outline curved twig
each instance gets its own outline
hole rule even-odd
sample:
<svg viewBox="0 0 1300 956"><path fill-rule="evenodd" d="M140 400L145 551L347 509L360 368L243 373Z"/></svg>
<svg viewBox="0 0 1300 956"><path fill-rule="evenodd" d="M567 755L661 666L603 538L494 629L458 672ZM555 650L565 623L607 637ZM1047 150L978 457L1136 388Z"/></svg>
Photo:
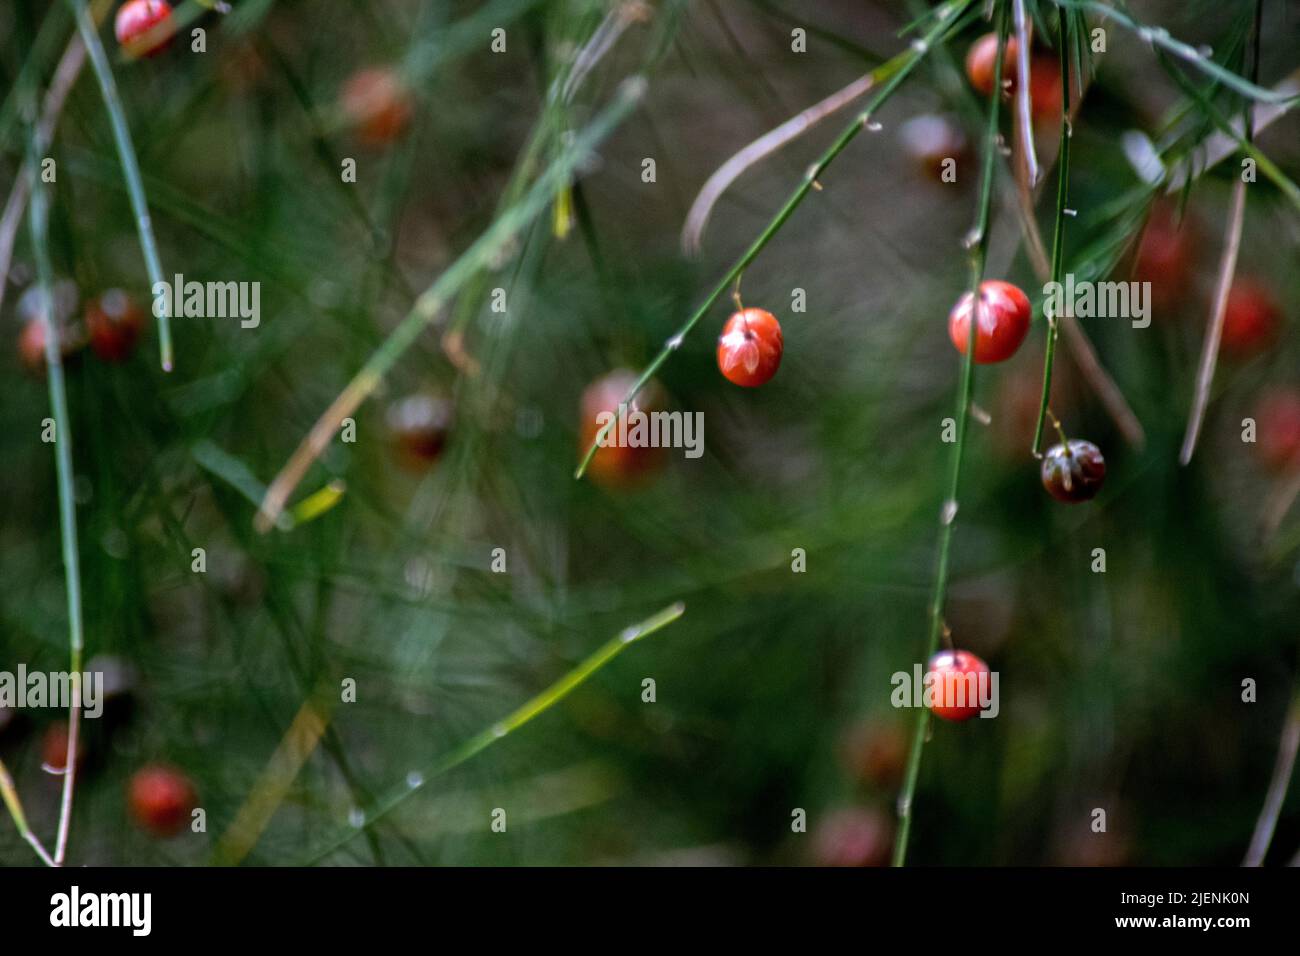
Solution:
<svg viewBox="0 0 1300 956"><path fill-rule="evenodd" d="M864 75L751 142L721 165L704 184L689 210L681 233L681 247L686 254L694 256L700 253L703 234L714 206L726 190L748 169L799 137L813 126L842 109L872 89L877 80L878 68Z"/></svg>
<svg viewBox="0 0 1300 956"><path fill-rule="evenodd" d="M1262 866L1274 833L1294 770L1297 754L1300 749L1300 695L1297 695L1290 706L1282 732L1273 774L1265 800L1242 865L1252 867Z"/></svg>

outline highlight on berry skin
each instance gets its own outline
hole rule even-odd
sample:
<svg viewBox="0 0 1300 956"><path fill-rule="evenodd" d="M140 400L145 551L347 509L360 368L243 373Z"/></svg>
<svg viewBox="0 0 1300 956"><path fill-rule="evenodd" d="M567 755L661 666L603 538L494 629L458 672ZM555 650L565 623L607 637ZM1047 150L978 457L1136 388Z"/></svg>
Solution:
<svg viewBox="0 0 1300 956"><path fill-rule="evenodd" d="M1052 447L1044 455L1041 466L1041 476L1044 487L1055 499L1067 503L1080 503L1093 499L1101 489L1106 473L1106 465L1103 455L1095 444L1081 439L1072 439Z"/></svg>
<svg viewBox="0 0 1300 956"><path fill-rule="evenodd" d="M758 387L771 380L779 368L783 350L783 338L780 324L772 313L758 308L747 308L734 313L724 325L717 347L717 360L720 371L730 381L743 387Z"/></svg>
<svg viewBox="0 0 1300 956"><path fill-rule="evenodd" d="M961 297L950 312L948 326L949 336L955 348L964 356L967 352L972 311L977 311L976 334L974 361L978 364L989 364L1005 361L1015 355L1027 336L1032 318L1032 306L1026 294L1017 286L1001 280L986 280L979 286L980 298L978 308L974 309L974 295L969 291Z"/></svg>
<svg viewBox="0 0 1300 956"><path fill-rule="evenodd" d="M164 0L130 0L120 7L115 17L114 26L115 37L128 55L146 57L156 56L169 46L174 36L174 28L171 23L172 7Z"/></svg>

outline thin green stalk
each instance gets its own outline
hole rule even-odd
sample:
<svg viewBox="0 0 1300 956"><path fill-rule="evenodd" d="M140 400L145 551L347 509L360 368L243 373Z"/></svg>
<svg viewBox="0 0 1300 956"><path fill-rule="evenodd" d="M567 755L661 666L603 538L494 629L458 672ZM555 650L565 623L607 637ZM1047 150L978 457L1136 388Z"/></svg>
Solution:
<svg viewBox="0 0 1300 956"><path fill-rule="evenodd" d="M1120 23L1150 45L1180 58L1245 97L1262 102L1282 104L1293 102L1298 98L1295 93L1279 93L1262 87L1221 66L1196 48L1172 37L1166 29L1138 23L1115 7L1092 0L1052 0L1057 6L1083 11L1091 11Z"/></svg>
<svg viewBox="0 0 1300 956"><path fill-rule="evenodd" d="M962 364L957 400L957 435L952 452L947 492L941 511L937 565L930 609L930 626L924 660L928 661L939 647L950 567L950 548L957 507L957 497L974 387L974 360L981 284L987 255L994 174L998 151L998 127L1001 90L996 83L990 99L984 148L981 188L976 225L970 237L970 259L972 307L967 346ZM902 867L905 863L913 812L913 804L930 717L929 708L920 705L912 738L904 783L898 801L899 827L893 850L892 865ZM994 77L1002 76L1008 24L1008 2L999 5L997 30L999 41L993 72Z"/></svg>
<svg viewBox="0 0 1300 956"><path fill-rule="evenodd" d="M0 761L0 797L7 809L19 834L33 849L41 860L48 866L53 867L55 863L30 828L11 776L3 761Z"/></svg>
<svg viewBox="0 0 1300 956"><path fill-rule="evenodd" d="M1071 136L1070 103L1070 61L1066 9L1058 7L1059 39L1063 106L1060 135L1058 181L1052 253L1050 282L1059 286L1062 276L1064 222L1066 217ZM1048 307L1046 299L1044 309L1048 325L1041 398L1032 447L1033 456L1039 457L1043 429L1049 405L1055 353L1061 316L1054 315Z"/></svg>
<svg viewBox="0 0 1300 956"><path fill-rule="evenodd" d="M65 853L76 777L76 756L79 733L83 644L81 593L71 451L71 427L67 404L57 318L54 314L53 272L48 253L47 234L48 208L44 185L39 176L33 176L29 213L29 224L44 312L47 379L55 427L55 456L63 563L65 567L67 608L69 621L70 669L72 699L69 706L69 728L59 821L54 856L54 864L61 864ZM33 169L40 168L35 153L38 133L33 129L30 161Z"/></svg>
<svg viewBox="0 0 1300 956"><path fill-rule="evenodd" d="M84 0L69 0L101 90L122 167L152 290L165 281L137 159L123 108L108 59ZM173 367L173 352L167 298L163 295L155 305L159 329L161 367L169 373Z"/></svg>
<svg viewBox="0 0 1300 956"><path fill-rule="evenodd" d="M377 349L319 419L269 486L254 523L258 531L264 534L277 524L288 497L329 443L343 420L359 407L379 385L388 372L450 302L481 271L497 262L522 232L552 201L558 188L569 181L577 166L617 127L643 97L647 82L639 75L624 81L611 104L551 163L520 201L494 220L491 226L417 298L410 311Z"/></svg>
<svg viewBox="0 0 1300 956"><path fill-rule="evenodd" d="M1248 131L1245 135L1235 127L1208 95L1178 71L1165 55L1157 55L1157 62L1182 90L1187 95L1192 98L1222 133L1234 141L1243 153L1254 159L1258 168L1288 199L1296 208L1300 210L1300 187L1291 179L1261 150L1253 143L1253 133ZM1189 155L1188 176L1191 176L1194 165L1193 153Z"/></svg>
<svg viewBox="0 0 1300 956"><path fill-rule="evenodd" d="M936 43L941 42L947 33L957 25L961 15L972 0L965 0L940 9L948 12L936 17L936 23L904 59L862 110L808 171L798 186L760 234L733 265L692 315L666 343L637 379L607 423L596 435L585 452L574 474L575 479L582 478L597 450L617 423L622 408L629 407L635 397L713 306L732 286L735 281L758 256L817 184L818 178L870 121L871 115L884 104Z"/></svg>
<svg viewBox="0 0 1300 956"><path fill-rule="evenodd" d="M626 628L599 648L562 677L507 716L488 726L441 757L423 774L410 775L405 783L379 802L349 831L316 852L307 860L308 864L320 861L351 841L355 836L388 814L419 790L431 779L447 772L462 764L557 704L633 643L657 632L678 620L684 614L685 606L679 601L638 624Z"/></svg>

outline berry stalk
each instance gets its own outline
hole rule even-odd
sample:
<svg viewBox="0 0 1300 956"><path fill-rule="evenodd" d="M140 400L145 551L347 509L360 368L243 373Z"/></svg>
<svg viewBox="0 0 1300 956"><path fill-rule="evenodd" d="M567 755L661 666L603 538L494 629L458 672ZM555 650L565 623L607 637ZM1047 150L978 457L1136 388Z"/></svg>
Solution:
<svg viewBox="0 0 1300 956"><path fill-rule="evenodd" d="M979 298L987 254L994 174L998 151L998 126L1001 89L995 84L989 98L989 107L983 155L980 196L970 258L972 309L968 342L963 359L957 398L957 433L952 452L947 492L941 511L937 566L930 608L930 626L924 660L929 661L937 651L943 627L943 615L949 575L951 540L974 386L974 366ZM919 706L902 789L898 801L899 826L892 857L893 867L905 864L913 812L913 803L930 716L929 708ZM1007 39L1008 13L1007 2L999 4L997 32L999 39L993 73L996 78L1002 75Z"/></svg>
<svg viewBox="0 0 1300 956"><path fill-rule="evenodd" d="M61 865L65 855L75 786L80 715L82 661L84 645L80 578L71 450L71 427L64 382L59 328L54 313L53 269L49 257L47 237L48 209L44 184L38 176L33 176L29 212L29 225L40 290L45 310L45 349L48 387L55 428L55 459L69 629L71 696L69 711L67 745L58 828L53 859L54 865ZM36 151L38 133L33 130L29 163L34 170L40 167Z"/></svg>
<svg viewBox="0 0 1300 956"><path fill-rule="evenodd" d="M1071 134L1070 103L1070 78L1069 25L1065 9L1057 7L1060 35L1058 39L1063 98L1058 159L1058 181L1051 263L1050 282L1060 284L1063 259L1064 227L1067 204ZM1045 419L1048 413L1056 346L1062 317L1052 314L1044 305L1048 328L1044 364L1042 393L1032 446L1032 454L1039 458Z"/></svg>
<svg viewBox="0 0 1300 956"><path fill-rule="evenodd" d="M312 855L305 865L318 862L348 843L356 834L369 827L403 803L431 779L457 767L557 704L633 643L651 635L676 622L684 614L685 604L678 602L639 623L626 628L609 640L562 677L507 716L495 722L469 738L439 759L426 773L408 776L406 783L377 804L352 830Z"/></svg>
<svg viewBox="0 0 1300 956"><path fill-rule="evenodd" d="M138 232L151 287L164 283L162 267L136 155L120 98L107 57L84 0L68 0L73 10L77 25L98 81L109 118ZM160 358L162 369L169 373L173 367L173 351L167 302L164 296L157 314L160 340Z"/></svg>
<svg viewBox="0 0 1300 956"><path fill-rule="evenodd" d="M939 8L942 12L926 35L916 42L864 108L842 132L809 170L801 182L759 235L722 278L693 314L667 342L640 375L619 406L628 408L638 393L663 365L706 314L765 248L811 191L820 188L818 178L869 123L872 114L884 104L927 54L930 48L960 26L961 16L974 0L962 0L952 6ZM574 474L575 479L582 478L597 450L618 422L617 411L589 444ZM884 70L896 63L892 59Z"/></svg>

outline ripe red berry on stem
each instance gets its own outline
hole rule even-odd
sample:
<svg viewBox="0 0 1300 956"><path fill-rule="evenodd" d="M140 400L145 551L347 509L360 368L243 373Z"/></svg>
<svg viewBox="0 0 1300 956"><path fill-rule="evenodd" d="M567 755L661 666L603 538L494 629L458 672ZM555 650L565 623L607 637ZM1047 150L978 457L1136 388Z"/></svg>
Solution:
<svg viewBox="0 0 1300 956"><path fill-rule="evenodd" d="M91 346L98 356L106 361L121 362L131 355L139 339L145 320L144 313L125 292L113 288L87 304L85 318L87 331Z"/></svg>
<svg viewBox="0 0 1300 956"><path fill-rule="evenodd" d="M988 280L981 283L976 332L975 362L981 364L1002 362L1014 355L1028 334L1033 309L1026 294L1013 284L998 280ZM966 354L969 338L970 322L973 305L973 294L967 291L957 302L949 316L949 335L953 344L962 355Z"/></svg>
<svg viewBox="0 0 1300 956"><path fill-rule="evenodd" d="M1260 282L1247 278L1242 278L1233 283L1226 302L1221 341L1221 350L1231 357L1245 357L1259 352L1270 346L1275 339L1281 320L1281 313L1271 293Z"/></svg>
<svg viewBox="0 0 1300 956"><path fill-rule="evenodd" d="M642 483L659 468L663 459L662 448L618 444L618 423L611 428L604 445L597 447L587 471L595 481L609 488L626 488ZM603 429L604 413L616 413L621 402L639 377L629 369L615 369L590 384L582 395L580 405L580 453L584 454ZM624 416L634 411L653 412L663 404L663 393L658 383L651 379L624 411Z"/></svg>
<svg viewBox="0 0 1300 956"><path fill-rule="evenodd" d="M782 357L783 341L781 327L775 316L765 310L754 308L747 308L733 314L724 325L717 347L717 359L720 370L729 381L744 387L757 387L767 382L776 374Z"/></svg>
<svg viewBox="0 0 1300 956"><path fill-rule="evenodd" d="M1256 450L1263 464L1272 470L1283 471L1300 469L1300 392L1293 388L1276 388L1264 393L1255 412L1256 428Z"/></svg>
<svg viewBox="0 0 1300 956"><path fill-rule="evenodd" d="M1070 439L1067 443L1054 445L1044 455L1041 467L1041 476L1044 487L1055 499L1068 503L1078 503L1090 500L1100 491L1106 472L1106 465L1101 452L1093 443L1080 439Z"/></svg>
<svg viewBox="0 0 1300 956"><path fill-rule="evenodd" d="M939 651L928 662L928 673L932 675L935 701L930 710L936 717L953 722L961 722L977 716L983 709L980 702L981 679L979 675L989 673L989 667L981 658L965 650Z"/></svg>
<svg viewBox="0 0 1300 956"><path fill-rule="evenodd" d="M401 136L409 124L414 108L410 92L405 82L394 68L384 66L361 69L348 79L342 90L340 100L342 111L349 123L355 127L359 138L368 145L379 146L390 144Z"/></svg>
<svg viewBox="0 0 1300 956"><path fill-rule="evenodd" d="M150 765L139 770L131 778L128 789L128 802L131 813L141 827L155 836L170 838L184 829L197 802L195 791L188 777L178 770L164 765Z"/></svg>
<svg viewBox="0 0 1300 956"><path fill-rule="evenodd" d="M174 29L170 24L160 28L156 35L150 35L154 28L170 20L172 9L165 0L128 0L117 12L114 23L116 40L131 54L141 56L155 56L169 45L174 35Z"/></svg>

